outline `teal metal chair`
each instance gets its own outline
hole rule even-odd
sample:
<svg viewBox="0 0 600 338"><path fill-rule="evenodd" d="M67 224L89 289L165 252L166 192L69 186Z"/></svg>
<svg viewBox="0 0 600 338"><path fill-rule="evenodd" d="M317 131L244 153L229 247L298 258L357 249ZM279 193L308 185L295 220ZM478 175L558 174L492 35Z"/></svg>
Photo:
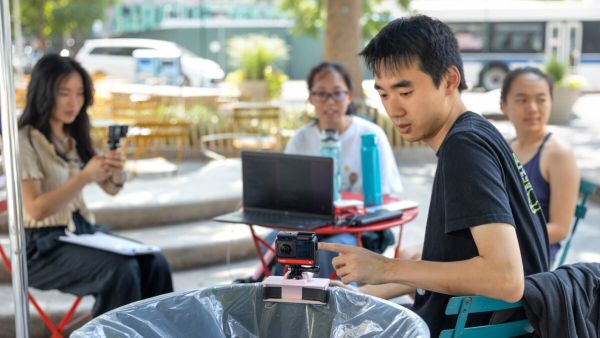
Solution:
<svg viewBox="0 0 600 338"><path fill-rule="evenodd" d="M476 338L483 337L490 338L513 337L534 332L533 328L526 319L511 321L498 324L493 324L465 328L469 314L475 313L499 311L510 309L517 309L522 307L522 301L510 303L482 296L457 296L450 299L446 308L445 315L458 315L455 327L452 329L443 330L440 335L440 338Z"/></svg>
<svg viewBox="0 0 600 338"><path fill-rule="evenodd" d="M569 252L571 246L571 242L577 228L579 221L585 217L587 210L587 205L588 198L596 192L596 185L581 178L579 191L581 195L580 200L576 207L575 214L575 220L567 240L566 241L561 252L559 260L555 262L554 268L563 265Z"/></svg>

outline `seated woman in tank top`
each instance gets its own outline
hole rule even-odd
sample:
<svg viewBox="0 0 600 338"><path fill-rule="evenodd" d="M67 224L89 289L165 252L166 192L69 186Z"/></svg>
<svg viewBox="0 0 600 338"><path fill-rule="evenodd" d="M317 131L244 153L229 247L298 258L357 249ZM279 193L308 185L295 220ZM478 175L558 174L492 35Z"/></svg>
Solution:
<svg viewBox="0 0 600 338"><path fill-rule="evenodd" d="M553 84L549 77L537 68L525 67L516 69L509 73L505 79L502 88L500 105L503 112L514 125L517 137L509 142L512 149L523 165L527 174L546 220L550 247L550 260L553 261L560 247L560 242L568 237L574 215L578 193L579 181L579 173L573 151L558 138L549 132L547 125L551 109Z"/></svg>

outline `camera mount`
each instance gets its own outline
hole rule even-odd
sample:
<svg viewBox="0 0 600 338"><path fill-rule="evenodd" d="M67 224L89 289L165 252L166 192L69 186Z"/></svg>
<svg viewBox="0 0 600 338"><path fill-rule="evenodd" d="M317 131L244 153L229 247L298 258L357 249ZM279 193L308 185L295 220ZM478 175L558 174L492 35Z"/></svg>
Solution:
<svg viewBox="0 0 600 338"><path fill-rule="evenodd" d="M120 147L120 142L121 138L123 138L127 136L128 130L128 125L120 125L116 124L114 125L110 125L108 128L108 134L107 143L109 146L109 150L114 150Z"/></svg>
<svg viewBox="0 0 600 338"><path fill-rule="evenodd" d="M306 272L318 273L321 269L317 266L313 266L293 265L289 265L289 273L285 275L287 279L302 279L303 277L303 273Z"/></svg>
<svg viewBox="0 0 600 338"><path fill-rule="evenodd" d="M323 278L312 278L311 273L317 273L321 270L315 265L317 248L317 237L315 233L303 232L288 232L282 231L277 234L276 249L277 261L281 264L287 264L290 270L283 276L270 276L262 282L264 292L263 297L266 301L318 304L326 304L328 299L328 293L329 279Z"/></svg>
<svg viewBox="0 0 600 338"><path fill-rule="evenodd" d="M266 301L295 303L318 304L326 304L328 300L328 288L331 280L324 278L312 278L308 272L302 272L299 279L290 277L291 270L284 276L269 276L262 282L263 288L263 297Z"/></svg>

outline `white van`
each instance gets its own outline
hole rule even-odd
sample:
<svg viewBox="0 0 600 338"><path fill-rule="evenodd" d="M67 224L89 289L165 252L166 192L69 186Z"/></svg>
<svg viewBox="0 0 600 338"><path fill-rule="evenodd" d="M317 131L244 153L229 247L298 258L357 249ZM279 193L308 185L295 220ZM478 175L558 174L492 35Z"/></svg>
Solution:
<svg viewBox="0 0 600 338"><path fill-rule="evenodd" d="M223 80L225 74L221 67L214 61L202 58L175 43L161 40L145 39L116 38L112 39L93 39L87 40L78 52L75 57L90 74L103 73L111 77L119 78L132 83L136 81L136 60L133 55L134 50L148 50L160 53L176 54L181 55L181 66L184 85L197 86L212 86Z"/></svg>

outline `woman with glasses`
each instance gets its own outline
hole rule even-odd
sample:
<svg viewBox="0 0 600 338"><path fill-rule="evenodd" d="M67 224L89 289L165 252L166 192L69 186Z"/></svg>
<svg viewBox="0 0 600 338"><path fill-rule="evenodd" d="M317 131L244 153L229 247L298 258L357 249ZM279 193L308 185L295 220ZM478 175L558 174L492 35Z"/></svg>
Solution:
<svg viewBox="0 0 600 338"><path fill-rule="evenodd" d="M382 188L382 193L389 195L398 195L402 190L401 180L391 147L385 134L381 128L375 124L360 117L354 115L355 109L352 103L352 83L348 71L340 64L332 62L322 62L311 70L308 76L307 81L309 92L309 102L315 107L315 120L299 130L295 134L288 143L285 150L286 153L319 156L321 149L321 132L326 129L333 128L339 132L341 144L341 192L347 192L362 193L361 146L361 136L365 134L376 134L378 141Z"/></svg>

